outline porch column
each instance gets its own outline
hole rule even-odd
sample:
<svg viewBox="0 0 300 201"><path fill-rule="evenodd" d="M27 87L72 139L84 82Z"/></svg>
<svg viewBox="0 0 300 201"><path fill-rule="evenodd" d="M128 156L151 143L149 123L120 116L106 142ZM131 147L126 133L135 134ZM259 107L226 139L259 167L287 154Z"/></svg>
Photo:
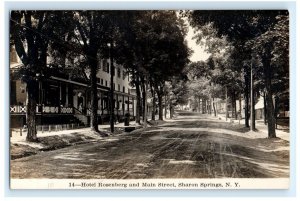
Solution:
<svg viewBox="0 0 300 201"><path fill-rule="evenodd" d="M122 105L123 117L125 114L125 98L123 94L122 96L123 100L122 101Z"/></svg>
<svg viewBox="0 0 300 201"><path fill-rule="evenodd" d="M59 82L59 108L62 104L62 89L61 82Z"/></svg>
<svg viewBox="0 0 300 201"><path fill-rule="evenodd" d="M88 107L87 102L87 96L88 92L87 94L87 89L86 88L85 93L84 97L85 95L83 108L85 108L85 115L87 115L88 109L87 105Z"/></svg>
<svg viewBox="0 0 300 201"><path fill-rule="evenodd" d="M101 113L103 116L104 108L104 97L105 93L104 95L101 93L101 112L103 113ZM102 92L104 93L106 92Z"/></svg>
<svg viewBox="0 0 300 201"><path fill-rule="evenodd" d="M115 104L116 102L116 107L115 107L117 111L117 119L119 114L118 113L119 109L118 105L119 106L118 94L116 94L116 100Z"/></svg>
<svg viewBox="0 0 300 201"><path fill-rule="evenodd" d="M42 85L42 81L39 81L39 104L42 104L43 102L43 92Z"/></svg>
<svg viewBox="0 0 300 201"><path fill-rule="evenodd" d="M129 106L130 98L128 95L127 99L128 98L127 102L128 100L127 104L127 108L129 114L129 108L130 110Z"/></svg>
<svg viewBox="0 0 300 201"><path fill-rule="evenodd" d="M100 91L99 95L98 106L98 110L100 110L100 115L102 115L103 114L102 109L103 106L101 105L103 104L102 101L102 91ZM100 108L99 105L99 99L100 101Z"/></svg>
<svg viewBox="0 0 300 201"><path fill-rule="evenodd" d="M134 102L134 98L132 96L132 109L133 113L132 111L133 116L135 116L134 113L134 106L135 108Z"/></svg>
<svg viewBox="0 0 300 201"><path fill-rule="evenodd" d="M66 82L66 101L65 104L67 108L69 104L69 92L68 85Z"/></svg>

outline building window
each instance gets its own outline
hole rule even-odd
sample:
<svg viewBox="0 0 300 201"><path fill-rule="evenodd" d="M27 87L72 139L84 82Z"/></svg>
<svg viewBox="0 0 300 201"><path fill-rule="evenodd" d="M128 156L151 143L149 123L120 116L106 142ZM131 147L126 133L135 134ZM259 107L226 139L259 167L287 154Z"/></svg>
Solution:
<svg viewBox="0 0 300 201"><path fill-rule="evenodd" d="M101 79L101 85L103 85L103 79Z"/></svg>
<svg viewBox="0 0 300 201"><path fill-rule="evenodd" d="M123 80L125 80L126 74L125 70L124 72L123 70Z"/></svg>
<svg viewBox="0 0 300 201"><path fill-rule="evenodd" d="M117 107L116 105L117 109L120 109L120 104L118 100L117 102Z"/></svg>
<svg viewBox="0 0 300 201"><path fill-rule="evenodd" d="M106 60L101 60L101 63L103 64L101 64L103 71L107 72L106 71Z"/></svg>
<svg viewBox="0 0 300 201"><path fill-rule="evenodd" d="M119 67L117 70L117 74L118 78L121 78L121 71Z"/></svg>
<svg viewBox="0 0 300 201"><path fill-rule="evenodd" d="M104 59L102 62L104 63L102 63L103 65L103 71L109 73L109 68L110 66L108 61L106 60L108 59Z"/></svg>
<svg viewBox="0 0 300 201"><path fill-rule="evenodd" d="M100 62L102 61L98 62L98 69L100 70L102 67L102 62Z"/></svg>
<svg viewBox="0 0 300 201"><path fill-rule="evenodd" d="M123 86L123 93L125 93L125 86Z"/></svg>
<svg viewBox="0 0 300 201"><path fill-rule="evenodd" d="M118 91L120 91L120 84L118 84Z"/></svg>
<svg viewBox="0 0 300 201"><path fill-rule="evenodd" d="M107 86L107 81L105 79L105 86Z"/></svg>

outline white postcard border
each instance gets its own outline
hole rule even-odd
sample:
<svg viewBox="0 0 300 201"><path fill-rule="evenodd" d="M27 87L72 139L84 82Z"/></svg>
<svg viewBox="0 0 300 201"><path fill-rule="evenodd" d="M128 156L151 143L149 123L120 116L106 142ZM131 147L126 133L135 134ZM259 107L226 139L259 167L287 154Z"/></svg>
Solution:
<svg viewBox="0 0 300 201"><path fill-rule="evenodd" d="M116 179L11 179L11 183L10 185L11 189L64 189L68 190L75 189L118 189L144 189L142 190L151 189L151 190L158 189L289 189L290 178L273 178L265 179L247 178L237 179L233 178L225 179L216 179L212 178L210 179L128 179L124 180Z"/></svg>

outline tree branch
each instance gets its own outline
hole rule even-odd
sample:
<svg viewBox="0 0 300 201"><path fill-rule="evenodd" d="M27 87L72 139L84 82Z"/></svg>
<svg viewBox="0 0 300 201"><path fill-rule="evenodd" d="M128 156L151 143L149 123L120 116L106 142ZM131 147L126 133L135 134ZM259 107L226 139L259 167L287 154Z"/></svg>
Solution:
<svg viewBox="0 0 300 201"><path fill-rule="evenodd" d="M79 32L82 40L84 44L84 51L86 52L88 48L88 45L86 36L79 22L80 21L76 21L76 25L77 29ZM79 43L81 44L81 42L79 39Z"/></svg>
<svg viewBox="0 0 300 201"><path fill-rule="evenodd" d="M11 18L12 27L11 25L12 30L11 33L14 43L16 51L23 64L26 66L28 63L28 56L25 50L24 45L22 41L20 36L21 30L21 26L20 24L22 15L19 13L12 13L11 16L12 20Z"/></svg>

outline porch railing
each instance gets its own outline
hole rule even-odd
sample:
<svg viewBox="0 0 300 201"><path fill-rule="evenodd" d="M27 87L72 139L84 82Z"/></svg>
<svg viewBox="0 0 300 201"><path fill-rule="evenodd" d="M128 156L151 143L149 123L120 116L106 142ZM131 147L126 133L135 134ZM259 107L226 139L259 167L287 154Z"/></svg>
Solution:
<svg viewBox="0 0 300 201"><path fill-rule="evenodd" d="M37 105L36 108L36 113L39 114L75 114L76 112L81 114L90 115L91 112L90 109L80 110L74 107L51 106L39 105ZM26 114L27 107L22 105L11 105L10 108L10 114ZM105 114L105 115L109 115L110 113L111 112L107 109L103 109L105 110L99 110L97 111L98 115ZM114 112L116 114L123 115L123 110L121 109L116 109L115 107ZM124 110L124 114L129 113L132 117L133 115L133 110L131 107L128 112L128 110Z"/></svg>
<svg viewBox="0 0 300 201"><path fill-rule="evenodd" d="M64 124L46 125L36 125L37 133L38 134L53 132L57 132L67 130L78 129L83 128L85 127L78 123L71 123L69 124ZM17 137L26 136L28 131L26 127L21 127L17 128L11 128L10 131L10 137Z"/></svg>
<svg viewBox="0 0 300 201"><path fill-rule="evenodd" d="M73 107L67 107L57 106L53 106L37 105L36 108L36 113L39 114L43 113L48 114L73 114L74 112L74 111ZM13 114L26 114L27 108L27 106L19 105L11 105L10 108L10 113Z"/></svg>

